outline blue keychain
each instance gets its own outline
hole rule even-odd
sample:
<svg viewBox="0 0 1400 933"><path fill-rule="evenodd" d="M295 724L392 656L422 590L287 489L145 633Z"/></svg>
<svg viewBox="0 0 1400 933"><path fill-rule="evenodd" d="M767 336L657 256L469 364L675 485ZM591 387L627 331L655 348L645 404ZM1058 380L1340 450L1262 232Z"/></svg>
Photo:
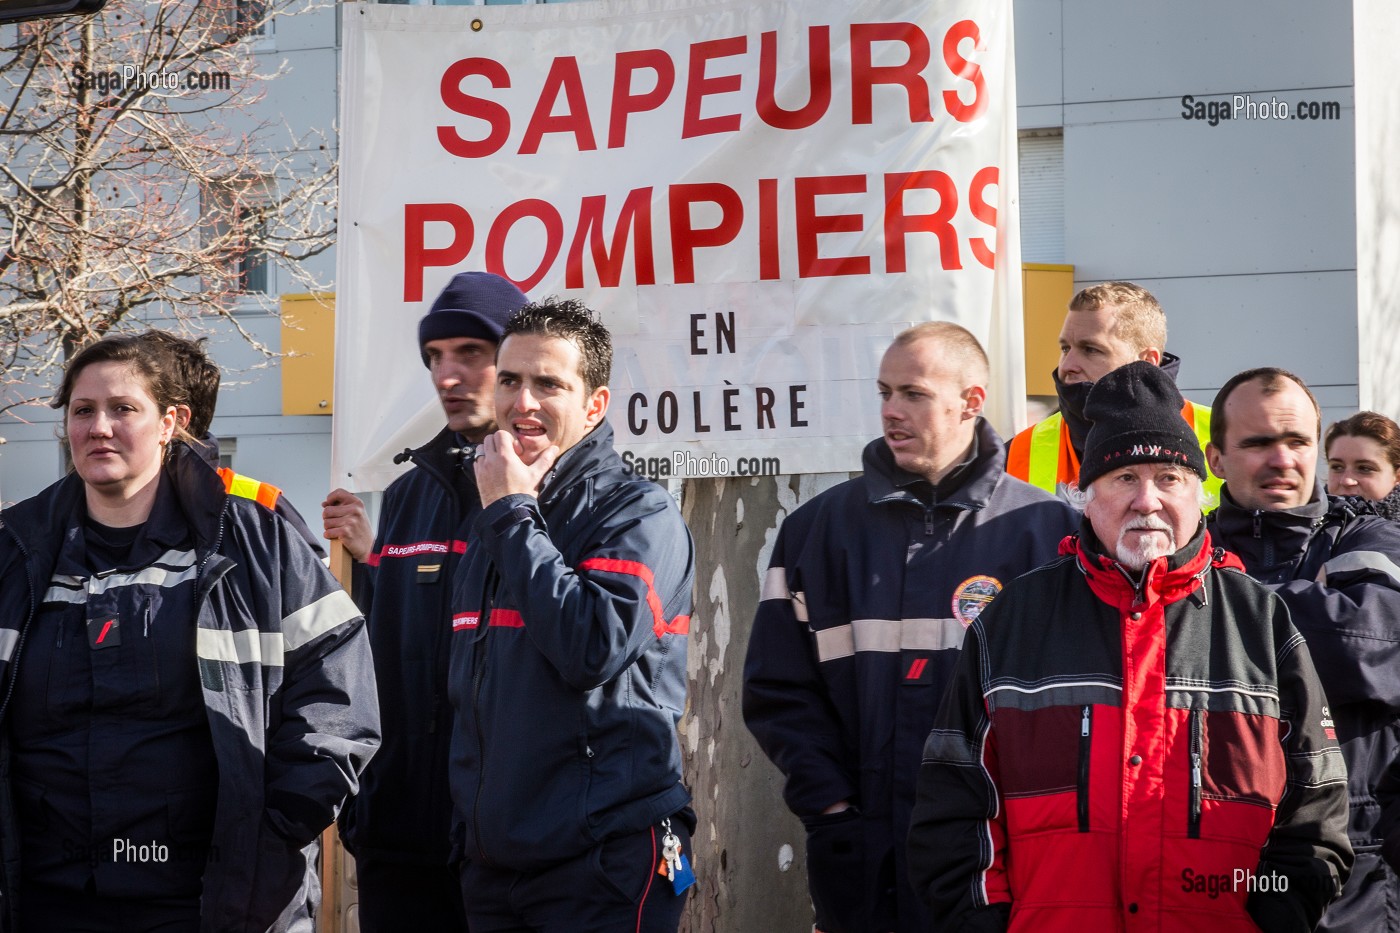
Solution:
<svg viewBox="0 0 1400 933"><path fill-rule="evenodd" d="M662 863L658 868L658 873L666 875L672 884L674 891L678 896L695 883L696 878L687 856L683 853L679 838L672 832L669 818L662 823L665 832L662 851L663 855Z"/></svg>

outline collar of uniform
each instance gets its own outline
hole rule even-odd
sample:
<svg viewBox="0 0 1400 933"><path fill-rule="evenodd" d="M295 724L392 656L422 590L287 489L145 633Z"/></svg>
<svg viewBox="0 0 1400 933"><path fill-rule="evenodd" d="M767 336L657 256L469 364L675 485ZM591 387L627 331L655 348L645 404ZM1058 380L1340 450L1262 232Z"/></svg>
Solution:
<svg viewBox="0 0 1400 933"><path fill-rule="evenodd" d="M1317 526L1325 517L1329 509L1329 500L1318 480L1310 501L1301 506L1283 510L1250 510L1239 505L1230 494L1228 484L1222 488L1219 507L1212 513L1211 526L1221 544L1242 557L1248 566L1262 559L1265 539L1269 542L1274 564L1287 563L1304 551Z"/></svg>
<svg viewBox="0 0 1400 933"><path fill-rule="evenodd" d="M169 481L169 491L185 523L185 530L192 530L196 548L201 554L213 548L218 538L223 513L229 496L218 473L207 464L199 454L181 443L173 446L163 468L162 486ZM172 518L171 531L164 532L168 539L178 521ZM183 543L189 539L182 535L171 543Z"/></svg>
<svg viewBox="0 0 1400 933"><path fill-rule="evenodd" d="M1067 548L1067 552L1074 554L1091 588L1100 599L1120 609L1152 604L1160 600L1174 601L1188 594L1200 585L1200 579L1215 557L1219 557L1218 563L1239 566L1225 555L1213 555L1209 535L1203 522L1199 525L1191 539L1171 555L1154 560L1139 575L1125 568L1110 555L1094 533L1088 519L1084 518L1078 535Z"/></svg>
<svg viewBox="0 0 1400 933"><path fill-rule="evenodd" d="M220 446L217 438L207 432L202 438L197 439L191 438L182 442L195 451L210 467L216 470L220 467Z"/></svg>
<svg viewBox="0 0 1400 933"><path fill-rule="evenodd" d="M414 463L421 466L431 466L445 473L454 466L453 455L449 452L452 448L461 447L461 439L457 433L448 426L444 426L439 433L426 443L410 452L410 456Z"/></svg>
<svg viewBox="0 0 1400 933"><path fill-rule="evenodd" d="M609 423L605 418L575 445L561 455L540 485L539 499L542 503L555 500L567 489L603 467L609 456L616 456L613 446L614 433Z"/></svg>
<svg viewBox="0 0 1400 933"><path fill-rule="evenodd" d="M67 531L71 518L84 496L83 482L76 472L71 473L33 497L4 510L0 515L0 519L25 550L33 554L54 554Z"/></svg>
<svg viewBox="0 0 1400 933"><path fill-rule="evenodd" d="M1371 503L1372 510L1379 516L1392 521L1400 521L1400 486L1396 486L1387 496L1381 500Z"/></svg>
<svg viewBox="0 0 1400 933"><path fill-rule="evenodd" d="M163 468L162 484L173 503L172 525L179 524L181 516L188 527L193 528L197 546L212 547L227 496L218 474L205 463L200 455L184 444L174 444ZM56 553L60 542L67 536L86 513L84 483L74 471L36 496L4 511L2 519L26 549L41 553Z"/></svg>
<svg viewBox="0 0 1400 933"><path fill-rule="evenodd" d="M1005 464L1005 450L1003 441L987 420L979 416L974 436L973 445L968 457L938 483L936 489L923 477L898 467L883 437L871 441L863 451L862 462L871 502L913 501L925 506L947 506L978 511L986 506L1004 470Z"/></svg>

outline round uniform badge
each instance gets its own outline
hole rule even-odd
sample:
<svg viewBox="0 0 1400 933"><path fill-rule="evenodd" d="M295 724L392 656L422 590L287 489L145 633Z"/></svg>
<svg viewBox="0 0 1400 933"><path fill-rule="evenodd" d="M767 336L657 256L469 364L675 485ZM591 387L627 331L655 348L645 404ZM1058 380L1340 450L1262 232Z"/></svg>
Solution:
<svg viewBox="0 0 1400 933"><path fill-rule="evenodd" d="M1002 586L996 578L985 575L979 575L968 579L959 585L955 590L952 602L952 612L965 628L978 618L987 605L1000 593Z"/></svg>

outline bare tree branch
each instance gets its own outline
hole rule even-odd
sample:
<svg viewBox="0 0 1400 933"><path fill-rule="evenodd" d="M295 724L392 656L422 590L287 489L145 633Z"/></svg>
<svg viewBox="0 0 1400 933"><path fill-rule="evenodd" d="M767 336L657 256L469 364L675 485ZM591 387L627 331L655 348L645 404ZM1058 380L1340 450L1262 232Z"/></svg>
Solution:
<svg viewBox="0 0 1400 933"><path fill-rule="evenodd" d="M158 0L111 0L101 14L82 20L56 19L0 28L0 379L0 414L30 400L31 387L50 379L68 351L155 310L189 333L230 325L258 351L270 354L231 312L253 300L274 311L272 297L246 293L250 272L260 261L294 282L296 291L326 290L303 265L334 243L337 173L331 140L323 132L295 133L287 125L253 119L268 82L284 77L288 66L258 61L255 36L269 21L305 12L328 0L162 2Z"/></svg>

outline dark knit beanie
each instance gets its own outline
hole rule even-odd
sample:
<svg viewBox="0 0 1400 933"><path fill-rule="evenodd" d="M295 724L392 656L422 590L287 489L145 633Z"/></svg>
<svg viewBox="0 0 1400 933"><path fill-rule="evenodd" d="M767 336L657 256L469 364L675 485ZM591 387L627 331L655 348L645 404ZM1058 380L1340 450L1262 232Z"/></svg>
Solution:
<svg viewBox="0 0 1400 933"><path fill-rule="evenodd" d="M488 272L470 271L457 274L437 298L419 324L419 350L430 340L450 338L476 338L499 343L506 321L529 301L522 291L507 279ZM423 352L424 365L428 364L427 353Z"/></svg>
<svg viewBox="0 0 1400 933"><path fill-rule="evenodd" d="M1184 401L1171 376L1154 364L1144 361L1134 361L1107 374L1097 381L1089 393L1084 406L1084 415L1091 422L1080 467L1079 487L1085 491L1095 479L1119 467L1145 463L1175 463L1191 469L1203 479L1207 477L1205 458L1195 434L1181 414Z"/></svg>

